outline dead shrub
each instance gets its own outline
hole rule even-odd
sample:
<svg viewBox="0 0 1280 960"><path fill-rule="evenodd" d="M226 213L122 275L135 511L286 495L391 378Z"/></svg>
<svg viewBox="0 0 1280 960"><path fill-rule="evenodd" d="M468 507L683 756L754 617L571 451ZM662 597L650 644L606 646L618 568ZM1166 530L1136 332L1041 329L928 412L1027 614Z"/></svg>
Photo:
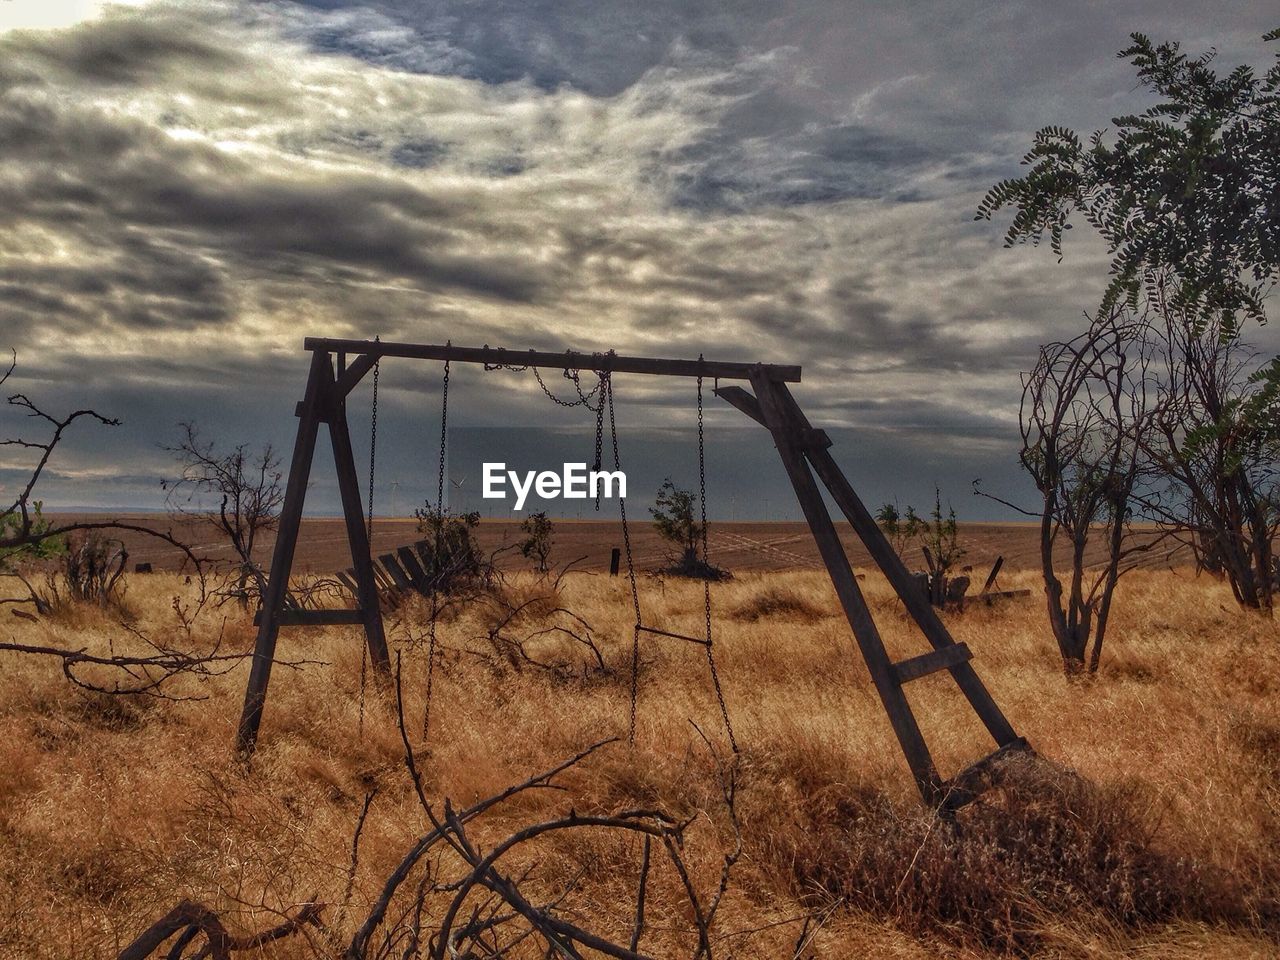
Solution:
<svg viewBox="0 0 1280 960"><path fill-rule="evenodd" d="M1047 915L1084 923L1094 920L1131 927L1182 919L1236 923L1258 921L1239 886L1222 870L1163 852L1157 845L1150 811L1136 789L1125 785L1095 786L1073 774L1033 759L1017 761L1002 785L960 812L955 823L899 808L877 790L832 786L810 795L797 812L800 828L788 833L795 846L779 850L801 896L842 901L852 908L888 918L910 933L941 935L968 946L1026 955L1039 949Z"/></svg>
<svg viewBox="0 0 1280 960"><path fill-rule="evenodd" d="M735 620L747 622L756 622L763 619L783 619L809 623L818 622L824 615L820 608L795 588L770 585L764 588L730 612L730 617Z"/></svg>
<svg viewBox="0 0 1280 960"><path fill-rule="evenodd" d="M122 541L104 537L94 531L69 541L58 580L50 579L50 587L54 598L53 607L59 602L96 605L104 609L121 600L124 590L123 575L129 557Z"/></svg>

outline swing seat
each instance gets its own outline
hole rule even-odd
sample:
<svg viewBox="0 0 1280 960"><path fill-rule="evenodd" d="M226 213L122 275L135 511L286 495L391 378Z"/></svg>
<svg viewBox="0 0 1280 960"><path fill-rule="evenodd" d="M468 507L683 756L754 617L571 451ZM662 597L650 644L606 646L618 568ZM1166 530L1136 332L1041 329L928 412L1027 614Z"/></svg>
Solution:
<svg viewBox="0 0 1280 960"><path fill-rule="evenodd" d="M431 592L426 569L430 565L429 554L430 545L423 539L372 559L372 569L377 582L380 604L384 610L393 610L402 605L412 591L427 597ZM351 594L357 600L359 593L354 566L336 573L335 576Z"/></svg>

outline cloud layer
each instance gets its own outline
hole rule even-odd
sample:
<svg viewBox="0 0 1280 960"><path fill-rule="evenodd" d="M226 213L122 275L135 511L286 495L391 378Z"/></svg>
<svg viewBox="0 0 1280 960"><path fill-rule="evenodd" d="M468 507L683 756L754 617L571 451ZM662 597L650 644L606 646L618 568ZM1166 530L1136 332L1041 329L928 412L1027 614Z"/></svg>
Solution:
<svg viewBox="0 0 1280 960"><path fill-rule="evenodd" d="M1083 240L1060 266L1039 251L1000 251L998 229L970 222L983 187L1012 171L1033 126L1052 121L1097 126L1126 105L1133 84L1110 56L1128 28L1110 13L1080 19L1020 5L958 17L953 3L901 14L840 4L747 4L728 18L722 4L395 3L345 8L227 1L122 7L59 29L0 32L0 340L20 350L20 387L53 403L95 404L127 420L113 438L75 441L59 495L81 502L141 499L148 472L164 470L156 436L182 416L200 419L211 436L287 440L291 402L305 374L301 337L327 335L769 360L805 364L805 402L816 418L843 426L924 437L942 448L1009 443L1018 375L1040 341L1070 329L1098 295L1099 251ZM463 423L545 422L529 379L486 379L457 410ZM1188 9L1144 26L1230 48L1260 34L1261 8L1212 28ZM627 382L627 422L688 417L684 387ZM410 430L432 390L432 373L388 376L388 412Z"/></svg>

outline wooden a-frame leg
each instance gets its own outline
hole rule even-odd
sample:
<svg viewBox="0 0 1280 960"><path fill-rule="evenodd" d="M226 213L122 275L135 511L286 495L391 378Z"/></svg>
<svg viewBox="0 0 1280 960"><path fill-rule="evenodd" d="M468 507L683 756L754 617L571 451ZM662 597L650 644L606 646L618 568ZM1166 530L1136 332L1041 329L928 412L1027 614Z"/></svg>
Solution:
<svg viewBox="0 0 1280 960"><path fill-rule="evenodd" d="M840 509L931 645L936 649L952 646L955 642L933 607L919 589L906 567L825 446L811 444L805 448L804 454ZM996 743L1002 748L1023 742L993 699L970 662L964 660L949 668L958 686ZM774 384L776 396L793 422L811 436L810 425L785 384Z"/></svg>
<svg viewBox="0 0 1280 960"><path fill-rule="evenodd" d="M261 618L237 736L237 747L242 757L248 759L253 753L260 725L273 663L279 627L279 616L284 607L319 425L328 401L326 386L332 379L331 361L327 353L316 351L313 355L306 391L298 410L299 421L266 591L262 601Z"/></svg>
<svg viewBox="0 0 1280 960"><path fill-rule="evenodd" d="M328 422L347 534L358 590L357 602L361 612L371 662L378 677L389 680L391 671L366 525L361 503L359 487L344 401L338 399L330 413Z"/></svg>
<svg viewBox="0 0 1280 960"><path fill-rule="evenodd" d="M770 432L851 627L865 663L923 798L931 806L939 800L942 785L925 742L901 686L894 678L892 664L854 575L827 508L798 443L800 427L789 414L784 401L778 394L780 386L761 372L751 377L764 423Z"/></svg>

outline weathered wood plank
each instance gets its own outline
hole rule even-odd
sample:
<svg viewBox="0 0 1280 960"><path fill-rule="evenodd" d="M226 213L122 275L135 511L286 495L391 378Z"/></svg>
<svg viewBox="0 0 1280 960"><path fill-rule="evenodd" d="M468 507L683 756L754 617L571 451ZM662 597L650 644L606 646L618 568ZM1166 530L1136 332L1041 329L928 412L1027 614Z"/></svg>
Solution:
<svg viewBox="0 0 1280 960"><path fill-rule="evenodd" d="M640 631L651 634L680 640L705 646L710 646L709 642L704 638L695 637L664 630L640 624L635 627Z"/></svg>
<svg viewBox="0 0 1280 960"><path fill-rule="evenodd" d="M994 584L1004 564L1004 559L1003 555L999 555L994 563L992 568L980 592L986 595L990 589Z"/></svg>
<svg viewBox="0 0 1280 960"><path fill-rule="evenodd" d="M1001 591L993 591L979 594L968 599L974 601L980 601L985 603L990 606L1004 600L1012 599L1031 596L1032 591L1027 588Z"/></svg>
<svg viewBox="0 0 1280 960"><path fill-rule="evenodd" d="M751 379L763 415L830 576L863 658L922 797L930 804L937 802L941 781L920 730L900 685L892 671L892 665L816 483L797 443L799 424L792 418L778 392L779 385L760 375Z"/></svg>
<svg viewBox="0 0 1280 960"><path fill-rule="evenodd" d="M307 484L313 460L322 409L327 403L324 386L331 373L330 360L326 354L317 352L313 356L299 421L266 589L262 605L265 615L260 623L237 734L237 749L247 759L253 752L259 731L273 663L278 632L278 617L283 609L303 511Z"/></svg>
<svg viewBox="0 0 1280 960"><path fill-rule="evenodd" d="M795 382L801 381L801 368L797 365L771 365L758 363L636 357L604 353L522 351L488 347L461 347L446 345L308 337L304 341L304 349L329 353L343 351L371 358L394 357L460 362L493 365L504 364L552 369L585 370L605 370L615 373L625 373L746 380L755 372L769 380ZM359 378L353 378L359 359L348 368L340 385L349 391Z"/></svg>
<svg viewBox="0 0 1280 960"><path fill-rule="evenodd" d="M423 594L428 594L430 590L430 585L427 573L412 549L407 546L397 548L396 553L416 589Z"/></svg>
<svg viewBox="0 0 1280 960"><path fill-rule="evenodd" d="M926 597L922 595L902 561L827 449L808 448L803 453L880 568L931 645L938 649L955 642ZM1020 739L969 662L952 671L956 682L996 743L1002 745ZM778 383L776 392L788 411L804 428L810 425L786 386Z"/></svg>
<svg viewBox="0 0 1280 960"><path fill-rule="evenodd" d="M355 579L355 571L353 567L335 574L336 578L341 582L344 587L350 591L353 597L358 599L359 595L359 588Z"/></svg>
<svg viewBox="0 0 1280 960"><path fill-rule="evenodd" d="M371 662L377 674L385 680L390 678L390 662L381 615L377 584L373 575L368 536L344 402L337 394L332 382L329 386L332 407L328 423L348 541L358 589L358 607L363 611L365 632Z"/></svg>
<svg viewBox="0 0 1280 960"><path fill-rule="evenodd" d="M407 574L401 567L395 555L389 553L379 556L378 561L382 567L392 578L399 589L413 589L413 583Z"/></svg>
<svg viewBox="0 0 1280 960"><path fill-rule="evenodd" d="M972 655L965 643L955 643L951 645L939 648L894 664L894 670L899 683L905 683L943 670L952 668L971 659Z"/></svg>

